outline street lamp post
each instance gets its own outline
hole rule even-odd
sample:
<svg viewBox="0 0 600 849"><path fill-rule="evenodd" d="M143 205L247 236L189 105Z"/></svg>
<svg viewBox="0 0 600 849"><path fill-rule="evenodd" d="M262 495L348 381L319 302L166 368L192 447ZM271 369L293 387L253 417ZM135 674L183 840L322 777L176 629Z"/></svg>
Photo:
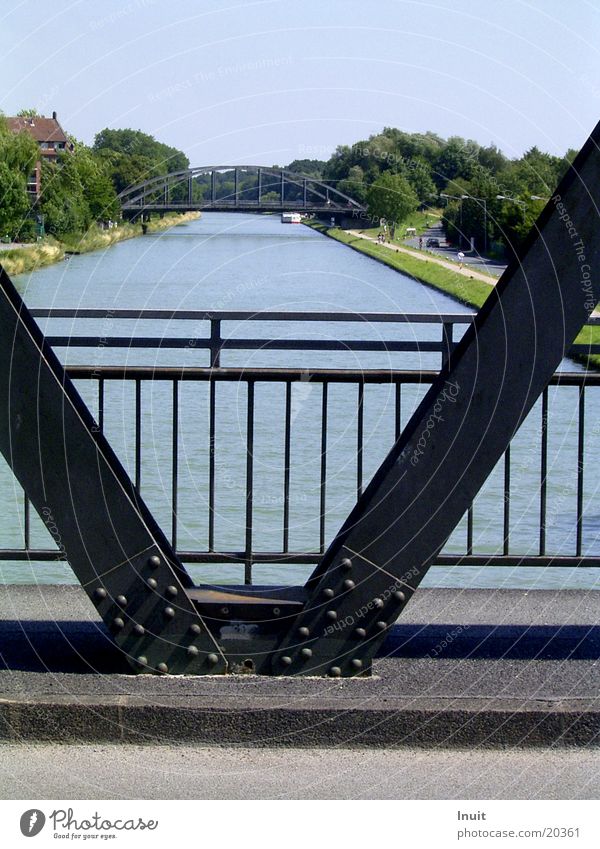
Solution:
<svg viewBox="0 0 600 849"><path fill-rule="evenodd" d="M444 193L440 193L440 198L451 199L455 199L460 200L459 225L459 248L462 248L463 234L462 228L463 218L463 214L462 216L463 208L462 209L463 200L469 196L465 195L457 196Z"/></svg>
<svg viewBox="0 0 600 849"><path fill-rule="evenodd" d="M483 209L484 233L484 254L487 254L487 198L479 198L466 194L459 196L450 195L442 193L441 192L440 197L453 199L457 199L461 201L460 210L460 240L462 244L462 204L465 199L470 199L479 203Z"/></svg>

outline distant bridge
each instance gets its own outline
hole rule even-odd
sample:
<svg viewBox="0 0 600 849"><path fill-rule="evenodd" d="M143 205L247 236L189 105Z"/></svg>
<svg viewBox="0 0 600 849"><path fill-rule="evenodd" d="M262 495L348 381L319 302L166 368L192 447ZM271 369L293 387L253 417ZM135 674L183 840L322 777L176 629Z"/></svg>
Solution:
<svg viewBox="0 0 600 849"><path fill-rule="evenodd" d="M267 211L276 212L293 211L323 215L332 214L355 217L367 210L364 205L318 179L279 168L260 166L203 166L184 170L152 178L124 190L119 196L123 214L130 218L155 212L203 210L251 212Z"/></svg>

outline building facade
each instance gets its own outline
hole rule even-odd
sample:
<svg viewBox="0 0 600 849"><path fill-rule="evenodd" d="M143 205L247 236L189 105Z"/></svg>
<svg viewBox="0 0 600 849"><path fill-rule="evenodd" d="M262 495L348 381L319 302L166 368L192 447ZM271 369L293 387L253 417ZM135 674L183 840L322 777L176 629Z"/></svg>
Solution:
<svg viewBox="0 0 600 849"><path fill-rule="evenodd" d="M35 202L39 199L41 191L41 179L42 161L56 162L60 153L73 150L73 144L69 140L58 121L57 113L53 112L51 118L36 115L28 116L7 117L6 120L10 130L16 133L27 132L34 138L38 145L40 153L40 158L36 163L34 170L28 179L27 190L31 200Z"/></svg>

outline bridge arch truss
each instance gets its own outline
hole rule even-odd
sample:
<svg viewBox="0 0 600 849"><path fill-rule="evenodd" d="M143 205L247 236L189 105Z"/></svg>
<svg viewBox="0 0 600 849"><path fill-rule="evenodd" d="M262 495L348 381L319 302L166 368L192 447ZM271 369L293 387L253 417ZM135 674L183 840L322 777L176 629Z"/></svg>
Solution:
<svg viewBox="0 0 600 849"><path fill-rule="evenodd" d="M143 213L192 210L300 212L320 214L335 213L349 215L366 212L364 205L336 189L313 177L274 167L244 165L196 167L152 178L124 190L118 197L125 217L134 217Z"/></svg>

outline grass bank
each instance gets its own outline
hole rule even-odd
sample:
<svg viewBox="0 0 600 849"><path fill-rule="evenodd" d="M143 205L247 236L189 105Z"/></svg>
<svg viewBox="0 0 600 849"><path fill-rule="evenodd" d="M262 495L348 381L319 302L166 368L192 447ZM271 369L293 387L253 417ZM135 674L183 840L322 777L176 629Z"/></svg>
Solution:
<svg viewBox="0 0 600 849"><path fill-rule="evenodd" d="M398 252L386 247L355 236L338 228L332 228L320 222L308 221L306 224L316 230L426 285L443 292L461 303L478 310L490 293L490 284L455 273L433 262L414 259L408 254ZM600 344L600 327L585 326L575 340L577 344L587 345ZM572 357L589 368L600 371L600 355L579 355Z"/></svg>
<svg viewBox="0 0 600 849"><path fill-rule="evenodd" d="M68 252L78 254L105 249L121 241L143 235L144 230L141 223L124 222L111 230L104 230L96 225L83 234L66 234L59 240L49 237L42 242L28 247L0 252L0 262L8 274L12 276L30 272L63 259ZM154 218L145 225L147 233L156 233L198 218L200 214L196 212L165 214L164 218Z"/></svg>

